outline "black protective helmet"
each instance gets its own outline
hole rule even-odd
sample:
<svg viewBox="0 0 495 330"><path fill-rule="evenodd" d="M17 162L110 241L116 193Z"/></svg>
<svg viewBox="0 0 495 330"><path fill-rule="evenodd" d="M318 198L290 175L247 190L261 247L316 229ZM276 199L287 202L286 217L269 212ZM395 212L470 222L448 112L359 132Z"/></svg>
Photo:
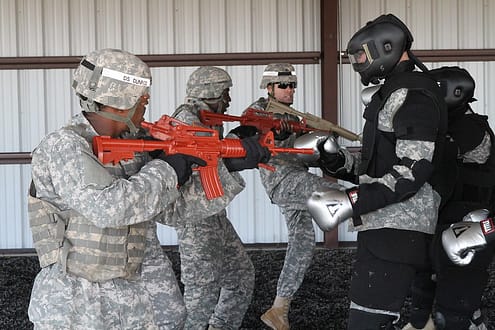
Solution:
<svg viewBox="0 0 495 330"><path fill-rule="evenodd" d="M347 53L354 70L360 74L362 83L367 86L371 82L378 83L378 80L384 78L392 72L404 52L410 50L413 40L412 34L402 21L392 14L378 16L375 20L369 22L354 34L348 43L347 48Z"/></svg>
<svg viewBox="0 0 495 330"><path fill-rule="evenodd" d="M452 66L450 67L446 66L431 70L429 72L439 84L444 94L446 103L450 112L459 109L465 109L468 103L475 101L474 97L475 81L468 71L457 66Z"/></svg>

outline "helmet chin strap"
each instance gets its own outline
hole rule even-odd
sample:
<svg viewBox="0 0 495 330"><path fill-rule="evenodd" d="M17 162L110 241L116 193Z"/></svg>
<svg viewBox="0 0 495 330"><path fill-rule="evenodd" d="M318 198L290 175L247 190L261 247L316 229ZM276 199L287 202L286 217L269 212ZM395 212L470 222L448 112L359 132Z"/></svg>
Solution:
<svg viewBox="0 0 495 330"><path fill-rule="evenodd" d="M131 119L134 115L139 103L138 101L129 111L126 117L123 117L113 113L106 112L100 111L98 105L93 101L85 100L81 100L81 105L83 109L89 112L93 112L102 117L116 121L125 123L128 127L131 134L136 134L139 130L139 128L135 126Z"/></svg>
<svg viewBox="0 0 495 330"><path fill-rule="evenodd" d="M212 105L217 105L216 110L212 112L222 114L225 112L223 111L225 108L225 104L222 99L222 96L216 99L203 99L202 101L210 107L211 110Z"/></svg>

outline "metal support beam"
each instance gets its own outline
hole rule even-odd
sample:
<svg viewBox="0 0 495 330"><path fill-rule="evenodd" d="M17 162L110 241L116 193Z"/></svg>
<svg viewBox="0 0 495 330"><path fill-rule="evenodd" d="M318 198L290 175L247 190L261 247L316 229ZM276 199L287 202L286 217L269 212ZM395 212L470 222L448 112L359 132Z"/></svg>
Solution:
<svg viewBox="0 0 495 330"><path fill-rule="evenodd" d="M338 56L338 15L339 9L338 4L339 0L325 0L321 2L320 18L321 22L321 73L322 117L334 123L338 123ZM328 248L334 248L338 247L338 230L337 228L329 232L325 232L324 239L324 246Z"/></svg>
<svg viewBox="0 0 495 330"><path fill-rule="evenodd" d="M168 54L146 55L137 55L151 67L163 67L204 66L252 65L265 65L274 62L287 62L295 64L318 64L320 60L320 52L263 52L259 53L216 53L194 54ZM75 69L83 56L46 56L44 57L0 57L0 70L41 69Z"/></svg>

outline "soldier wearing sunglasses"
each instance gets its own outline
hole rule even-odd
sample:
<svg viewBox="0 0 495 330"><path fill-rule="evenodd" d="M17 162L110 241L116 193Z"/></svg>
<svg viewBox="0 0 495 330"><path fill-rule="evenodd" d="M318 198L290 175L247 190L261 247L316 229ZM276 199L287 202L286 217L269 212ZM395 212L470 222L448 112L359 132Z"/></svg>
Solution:
<svg viewBox="0 0 495 330"><path fill-rule="evenodd" d="M288 316L291 300L303 281L305 273L311 262L315 245L315 235L311 216L307 209L306 202L316 187L325 187L325 189L340 189L340 186L312 173L308 172L308 166L295 155L284 154L271 157L268 164L276 168L275 172L260 168L259 172L261 180L272 203L278 205L285 218L288 231L288 244L284 264L279 277L277 287L277 294L272 306L261 316L261 320L271 328L279 330L290 328ZM260 98L248 107L260 110L266 110L269 100L275 100L289 106L292 104L297 85L297 78L294 67L287 63L274 63L266 66L262 76L260 88L266 90L268 96ZM274 132L277 145L283 147L293 147L297 135L288 128ZM253 133L253 127L241 126L234 130L241 138ZM300 119L292 115L284 114L279 118L292 121Z"/></svg>

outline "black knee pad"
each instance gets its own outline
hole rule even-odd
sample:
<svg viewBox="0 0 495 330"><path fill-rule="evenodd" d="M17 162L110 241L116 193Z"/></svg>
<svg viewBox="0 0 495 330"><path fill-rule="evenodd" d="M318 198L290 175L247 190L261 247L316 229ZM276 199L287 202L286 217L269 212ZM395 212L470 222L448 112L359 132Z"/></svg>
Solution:
<svg viewBox="0 0 495 330"><path fill-rule="evenodd" d="M414 305L411 309L409 321L414 328L418 329L422 329L427 323L429 319L431 312L431 308L429 309L414 307Z"/></svg>
<svg viewBox="0 0 495 330"><path fill-rule="evenodd" d="M420 329L424 328L424 327L428 321L433 308L436 283L432 279L432 274L428 271L423 273L417 273L411 290L412 298L412 302L410 318L410 322L415 328Z"/></svg>
<svg viewBox="0 0 495 330"><path fill-rule="evenodd" d="M350 309L349 313L348 330L390 330L395 329L393 322L396 318L394 316L382 314L376 314L354 309Z"/></svg>

